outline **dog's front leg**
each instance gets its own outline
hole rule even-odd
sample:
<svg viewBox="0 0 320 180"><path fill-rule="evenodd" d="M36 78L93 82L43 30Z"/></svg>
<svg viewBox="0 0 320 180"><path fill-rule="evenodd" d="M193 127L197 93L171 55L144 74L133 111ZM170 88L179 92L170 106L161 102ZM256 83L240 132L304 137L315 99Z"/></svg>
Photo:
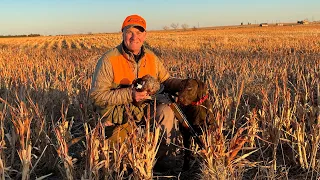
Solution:
<svg viewBox="0 0 320 180"><path fill-rule="evenodd" d="M184 171L188 170L190 169L190 165L188 164L190 164L191 156L192 154L190 149L191 147L191 136L189 132L185 131L183 131L183 143L185 148L184 153L183 172Z"/></svg>

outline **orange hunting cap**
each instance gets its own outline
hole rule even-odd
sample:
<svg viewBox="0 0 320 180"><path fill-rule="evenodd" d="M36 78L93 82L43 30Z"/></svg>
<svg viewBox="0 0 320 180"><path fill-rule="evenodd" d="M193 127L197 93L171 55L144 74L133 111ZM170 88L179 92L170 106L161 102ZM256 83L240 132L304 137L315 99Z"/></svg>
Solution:
<svg viewBox="0 0 320 180"><path fill-rule="evenodd" d="M141 16L137 15L131 15L127 17L126 18L123 23L122 26L121 30L123 31L124 28L128 26L138 26L142 27L145 32L146 28L146 21Z"/></svg>

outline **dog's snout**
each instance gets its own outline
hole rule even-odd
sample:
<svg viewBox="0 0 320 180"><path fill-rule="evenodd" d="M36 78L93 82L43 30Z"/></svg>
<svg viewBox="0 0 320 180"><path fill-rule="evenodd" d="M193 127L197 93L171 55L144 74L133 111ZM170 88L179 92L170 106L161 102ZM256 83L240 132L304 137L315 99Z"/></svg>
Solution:
<svg viewBox="0 0 320 180"><path fill-rule="evenodd" d="M187 106L188 105L187 100L185 97L181 96L179 96L178 99L178 103L184 106Z"/></svg>
<svg viewBox="0 0 320 180"><path fill-rule="evenodd" d="M184 100L185 99L181 96L178 97L178 102L182 103Z"/></svg>

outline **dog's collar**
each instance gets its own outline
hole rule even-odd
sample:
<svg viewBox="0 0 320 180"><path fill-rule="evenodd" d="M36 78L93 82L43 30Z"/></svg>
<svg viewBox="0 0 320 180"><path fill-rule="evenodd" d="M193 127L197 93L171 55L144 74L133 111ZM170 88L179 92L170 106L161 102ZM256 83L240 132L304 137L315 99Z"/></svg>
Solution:
<svg viewBox="0 0 320 180"><path fill-rule="evenodd" d="M199 101L195 102L191 102L191 105L200 105L208 98L208 94L206 94L206 95L202 97Z"/></svg>

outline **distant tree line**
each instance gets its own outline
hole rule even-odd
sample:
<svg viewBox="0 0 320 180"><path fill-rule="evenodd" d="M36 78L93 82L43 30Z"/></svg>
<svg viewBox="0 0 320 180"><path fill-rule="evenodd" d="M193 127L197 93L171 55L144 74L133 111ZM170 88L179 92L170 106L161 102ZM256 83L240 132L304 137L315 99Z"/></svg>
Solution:
<svg viewBox="0 0 320 180"><path fill-rule="evenodd" d="M189 25L187 24L183 24L179 25L179 23L172 23L169 28L169 26L164 26L163 29L165 30L169 30L170 28L170 27L174 30L180 29L179 28L180 25L181 29L186 30L188 30L189 29ZM198 28L195 26L193 26L192 30L196 30Z"/></svg>
<svg viewBox="0 0 320 180"><path fill-rule="evenodd" d="M0 38L17 37L37 37L42 35L38 34L30 34L28 35L0 35Z"/></svg>

